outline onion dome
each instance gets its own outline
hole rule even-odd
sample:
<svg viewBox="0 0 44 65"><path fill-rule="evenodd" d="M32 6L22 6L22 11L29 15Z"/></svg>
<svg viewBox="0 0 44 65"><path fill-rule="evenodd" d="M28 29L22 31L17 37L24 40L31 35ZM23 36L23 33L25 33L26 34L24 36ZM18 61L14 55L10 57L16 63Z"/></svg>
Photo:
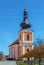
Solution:
<svg viewBox="0 0 44 65"><path fill-rule="evenodd" d="M31 27L31 25L28 21L28 16L26 8L24 11L24 17L23 21L20 25L21 28L23 29L27 29Z"/></svg>

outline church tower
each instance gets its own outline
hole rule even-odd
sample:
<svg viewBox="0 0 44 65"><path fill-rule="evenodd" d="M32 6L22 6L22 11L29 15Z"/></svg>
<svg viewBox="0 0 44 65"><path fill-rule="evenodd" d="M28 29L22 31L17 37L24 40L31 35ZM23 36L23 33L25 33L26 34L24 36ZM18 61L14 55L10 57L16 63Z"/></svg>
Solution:
<svg viewBox="0 0 44 65"><path fill-rule="evenodd" d="M28 14L26 9L24 9L24 15L23 13L24 18L23 16L23 21L20 25L21 28L18 34L18 39L14 42L12 42L14 43L9 46L9 58L14 59L19 59L19 57L20 57L24 54L30 51L34 48L34 44L33 35L33 30L31 30L31 25L28 21Z"/></svg>
<svg viewBox="0 0 44 65"><path fill-rule="evenodd" d="M19 45L22 46L22 50L23 48L22 53L23 54L24 54L29 51L31 51L34 47L33 34L33 30L29 29L31 28L31 25L28 21L28 14L26 9L24 9L24 15L23 13L24 18L23 16L23 21L20 25L21 29L19 32Z"/></svg>

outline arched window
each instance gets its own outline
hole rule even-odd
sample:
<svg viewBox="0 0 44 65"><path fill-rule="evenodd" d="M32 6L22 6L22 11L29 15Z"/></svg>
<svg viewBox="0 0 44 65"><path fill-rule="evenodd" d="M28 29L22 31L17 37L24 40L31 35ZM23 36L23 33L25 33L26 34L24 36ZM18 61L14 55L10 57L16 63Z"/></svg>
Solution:
<svg viewBox="0 0 44 65"><path fill-rule="evenodd" d="M29 40L29 34L27 34L27 40Z"/></svg>
<svg viewBox="0 0 44 65"><path fill-rule="evenodd" d="M27 53L29 50L29 48L27 48Z"/></svg>

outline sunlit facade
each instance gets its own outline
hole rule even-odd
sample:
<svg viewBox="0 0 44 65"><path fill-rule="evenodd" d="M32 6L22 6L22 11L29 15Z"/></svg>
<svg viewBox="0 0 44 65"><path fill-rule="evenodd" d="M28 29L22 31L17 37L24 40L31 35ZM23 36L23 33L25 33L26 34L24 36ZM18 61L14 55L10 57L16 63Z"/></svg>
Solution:
<svg viewBox="0 0 44 65"><path fill-rule="evenodd" d="M18 39L14 42L12 42L14 43L9 46L9 58L18 59L20 58L18 57L22 57L21 56L29 51L31 51L34 47L34 43L33 34L33 30L31 30L31 25L28 21L28 16L26 8L24 11L24 17L23 21L20 25L21 28L18 33Z"/></svg>

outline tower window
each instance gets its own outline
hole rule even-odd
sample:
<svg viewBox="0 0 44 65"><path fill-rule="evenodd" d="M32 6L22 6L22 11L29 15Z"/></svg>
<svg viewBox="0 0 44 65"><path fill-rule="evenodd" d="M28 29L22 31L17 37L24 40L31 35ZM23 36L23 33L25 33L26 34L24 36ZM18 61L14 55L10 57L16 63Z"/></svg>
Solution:
<svg viewBox="0 0 44 65"><path fill-rule="evenodd" d="M27 49L27 53L29 51L28 47Z"/></svg>
<svg viewBox="0 0 44 65"><path fill-rule="evenodd" d="M29 40L29 34L27 34L27 40Z"/></svg>
<svg viewBox="0 0 44 65"><path fill-rule="evenodd" d="M21 34L20 36L20 41L21 39Z"/></svg>

